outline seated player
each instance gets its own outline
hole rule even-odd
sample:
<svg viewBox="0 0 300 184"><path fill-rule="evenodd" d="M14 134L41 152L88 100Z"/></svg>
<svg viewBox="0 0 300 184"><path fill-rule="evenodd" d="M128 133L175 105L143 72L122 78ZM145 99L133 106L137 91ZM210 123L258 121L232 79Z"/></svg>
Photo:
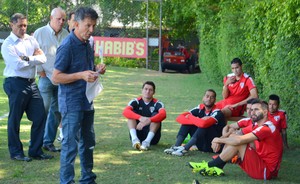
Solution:
<svg viewBox="0 0 300 184"><path fill-rule="evenodd" d="M216 97L216 93L213 89L208 89L205 93L203 97L203 103L194 108L188 112L184 112L175 119L181 124L177 137L175 145L168 149L164 150L165 153L174 155L178 156L182 156L194 145L196 145L199 151L209 152L213 151L211 147L211 141L216 137L220 137L222 133L222 130L225 125L225 119L220 109L215 105ZM181 145L189 133L191 138L188 143L181 147Z"/></svg>
<svg viewBox="0 0 300 184"><path fill-rule="evenodd" d="M148 150L151 145L155 145L159 142L161 135L161 123L166 117L166 112L164 106L162 102L154 98L153 96L155 92L155 84L151 81L146 81L142 87L142 96L134 99L129 102L128 106L124 109L123 114L128 120L127 123L129 129L131 141L132 141L132 145L135 149L142 150Z"/></svg>
<svg viewBox="0 0 300 184"><path fill-rule="evenodd" d="M234 58L231 62L231 68L233 73L228 75L224 77L224 82L223 80L224 85L222 90L223 100L216 102L217 106L221 106L222 110L223 113L227 120L237 121L243 118L243 116L245 109L245 105L247 101L248 100L252 98L258 98L258 95L256 87L252 78L247 74L243 72L241 59L237 58Z"/></svg>
<svg viewBox="0 0 300 184"><path fill-rule="evenodd" d="M268 120L268 105L258 99L252 102L251 113L251 118L253 122L255 122L254 126L249 126L243 129L242 130L243 135L232 135L226 138L215 138L212 142L212 147L215 152L219 151L223 143L225 145L220 155L215 159L209 162L202 161L201 163L189 162L190 167L195 171L201 172L199 174L213 176L224 175L223 168L230 159L238 153L240 160L239 165L251 178L263 180L268 180L277 177L281 162L283 149L282 140L279 132L274 124Z"/></svg>

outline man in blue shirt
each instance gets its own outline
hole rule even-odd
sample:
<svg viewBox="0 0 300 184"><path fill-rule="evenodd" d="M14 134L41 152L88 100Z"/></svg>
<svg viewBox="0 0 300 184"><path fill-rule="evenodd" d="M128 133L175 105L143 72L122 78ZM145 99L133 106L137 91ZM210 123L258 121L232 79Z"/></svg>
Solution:
<svg viewBox="0 0 300 184"><path fill-rule="evenodd" d="M59 110L62 116L62 128L64 136L62 142L60 162L60 184L75 183L74 178L75 174L74 169L74 164L77 153L79 151L81 166L81 174L80 183L95 183L96 175L92 172L93 166L93 150L95 145L94 122L94 112L93 103L90 104L86 96L86 88L87 82L94 82L98 77L99 73L104 74L106 69L104 64L100 64L94 67L94 53L88 41L94 30L98 16L98 15L94 9L86 7L81 7L76 10L75 15L75 30L73 31L67 36L58 49L52 78L54 82L59 84L58 98Z"/></svg>

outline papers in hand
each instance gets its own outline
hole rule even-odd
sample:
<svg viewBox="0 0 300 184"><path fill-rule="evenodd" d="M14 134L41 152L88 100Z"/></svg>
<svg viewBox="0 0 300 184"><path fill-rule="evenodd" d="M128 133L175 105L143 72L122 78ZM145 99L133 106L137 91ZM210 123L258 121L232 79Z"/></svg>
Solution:
<svg viewBox="0 0 300 184"><path fill-rule="evenodd" d="M90 104L92 102L94 98L100 94L103 89L103 87L99 80L100 77L99 77L93 82L87 82L86 89L86 96Z"/></svg>

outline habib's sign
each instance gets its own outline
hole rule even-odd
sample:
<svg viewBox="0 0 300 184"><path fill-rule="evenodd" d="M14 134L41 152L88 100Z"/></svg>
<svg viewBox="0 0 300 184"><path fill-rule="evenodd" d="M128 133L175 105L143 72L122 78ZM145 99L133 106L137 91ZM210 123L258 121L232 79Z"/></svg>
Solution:
<svg viewBox="0 0 300 184"><path fill-rule="evenodd" d="M135 58L146 58L147 48L147 43L146 39L136 38L125 38L105 37L98 37L96 36L92 38L94 38L94 42L95 56L98 56L103 54L103 56L112 57L116 57Z"/></svg>

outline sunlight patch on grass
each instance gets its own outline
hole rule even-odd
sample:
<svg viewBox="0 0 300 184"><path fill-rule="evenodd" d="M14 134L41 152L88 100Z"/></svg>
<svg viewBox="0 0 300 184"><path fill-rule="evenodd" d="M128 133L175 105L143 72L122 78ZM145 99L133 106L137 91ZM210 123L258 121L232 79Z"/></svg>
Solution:
<svg viewBox="0 0 300 184"><path fill-rule="evenodd" d="M134 155L140 154L143 152L135 150L129 150L125 156L123 153L121 157L117 157L113 154L108 153L106 154L100 153L102 154L94 154L94 162L97 163L104 163L108 164L108 163L112 164L119 165L129 164L129 162L123 159L123 155L126 157L130 157ZM131 155L128 155L129 154ZM126 156L127 155L129 156Z"/></svg>
<svg viewBox="0 0 300 184"><path fill-rule="evenodd" d="M21 125L20 128L20 132L29 132L31 129L31 124L29 125ZM22 123L21 122L21 124L22 124Z"/></svg>
<svg viewBox="0 0 300 184"><path fill-rule="evenodd" d="M162 129L162 132L168 132L168 133L172 132L173 133L177 133L178 131L178 129L174 130L176 129Z"/></svg>
<svg viewBox="0 0 300 184"><path fill-rule="evenodd" d="M110 123L107 125L113 128L120 128L123 127L119 124L114 123Z"/></svg>
<svg viewBox="0 0 300 184"><path fill-rule="evenodd" d="M143 151L133 150L128 150L127 152L131 155L138 155L143 153Z"/></svg>
<svg viewBox="0 0 300 184"><path fill-rule="evenodd" d="M0 179L3 179L5 174L6 174L6 171L2 169L0 171Z"/></svg>
<svg viewBox="0 0 300 184"><path fill-rule="evenodd" d="M29 125L21 125L20 128L20 133L25 132L29 132L31 129L31 124ZM0 126L0 130L4 130L5 129L6 131L7 127L5 124L4 126Z"/></svg>

